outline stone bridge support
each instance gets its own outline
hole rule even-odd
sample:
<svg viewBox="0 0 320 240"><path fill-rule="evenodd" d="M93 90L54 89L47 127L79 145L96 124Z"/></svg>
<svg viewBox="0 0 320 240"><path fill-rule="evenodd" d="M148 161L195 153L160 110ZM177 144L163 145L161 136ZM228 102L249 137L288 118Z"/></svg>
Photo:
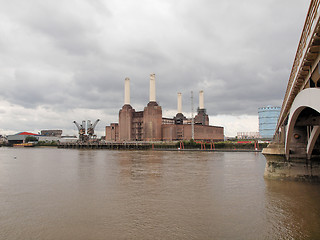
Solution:
<svg viewBox="0 0 320 240"><path fill-rule="evenodd" d="M281 179L305 181L320 181L320 97L320 88L308 88L301 91L296 97L291 107L289 116L285 124L282 128L281 137L269 145L268 148L263 149L263 154L265 155L267 162L265 172L265 177L273 179Z"/></svg>

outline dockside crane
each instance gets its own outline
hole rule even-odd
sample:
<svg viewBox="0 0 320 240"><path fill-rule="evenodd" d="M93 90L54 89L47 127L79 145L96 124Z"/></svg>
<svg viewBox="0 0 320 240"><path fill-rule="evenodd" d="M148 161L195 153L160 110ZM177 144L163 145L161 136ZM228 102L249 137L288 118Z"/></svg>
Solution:
<svg viewBox="0 0 320 240"><path fill-rule="evenodd" d="M94 134L94 130L97 124L100 120L101 119L97 119L94 123L93 125L89 119L87 122L87 133L90 139Z"/></svg>
<svg viewBox="0 0 320 240"><path fill-rule="evenodd" d="M85 127L85 121L82 121L82 124L78 124L75 120L73 123L77 126L79 134L79 139L80 141L84 141L85 137L86 130Z"/></svg>

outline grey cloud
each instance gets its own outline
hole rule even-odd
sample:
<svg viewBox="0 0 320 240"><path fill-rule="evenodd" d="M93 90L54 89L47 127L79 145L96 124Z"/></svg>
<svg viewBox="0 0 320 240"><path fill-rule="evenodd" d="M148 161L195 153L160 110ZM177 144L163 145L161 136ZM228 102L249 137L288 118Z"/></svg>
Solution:
<svg viewBox="0 0 320 240"><path fill-rule="evenodd" d="M11 103L28 108L47 107L61 113L77 108L98 110L107 115L116 115L123 102L123 86L125 77L131 77L131 101L134 108L146 105L149 97L149 73L156 73L157 99L166 111L176 110L176 92L183 92L184 111L190 110L190 91L194 90L195 108L198 102L197 94L202 88L205 92L205 105L210 115L223 114L257 114L257 108L269 104L281 105L296 49L298 43L308 6L305 0L263 1L250 0L240 1L211 1L207 0L193 1L142 1L134 2L122 0L68 1L64 2L32 0L27 2L1 0L0 17L4 37L0 39L0 84L7 87L0 89L1 98Z"/></svg>

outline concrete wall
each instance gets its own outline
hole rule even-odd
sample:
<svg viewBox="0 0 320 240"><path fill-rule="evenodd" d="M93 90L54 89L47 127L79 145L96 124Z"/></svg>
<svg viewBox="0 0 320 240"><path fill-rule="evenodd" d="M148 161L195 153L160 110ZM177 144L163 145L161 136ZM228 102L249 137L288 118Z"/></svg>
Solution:
<svg viewBox="0 0 320 240"><path fill-rule="evenodd" d="M59 136L38 136L37 139L38 137L38 141L50 142L55 141L57 142L59 139L59 141L61 140L61 136L57 137Z"/></svg>

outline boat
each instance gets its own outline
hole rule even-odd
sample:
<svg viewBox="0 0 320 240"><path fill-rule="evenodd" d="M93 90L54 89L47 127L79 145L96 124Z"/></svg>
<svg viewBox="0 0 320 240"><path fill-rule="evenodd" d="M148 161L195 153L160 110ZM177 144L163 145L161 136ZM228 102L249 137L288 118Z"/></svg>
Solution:
<svg viewBox="0 0 320 240"><path fill-rule="evenodd" d="M32 147L36 146L32 143L22 143L18 144L13 144L13 147Z"/></svg>

